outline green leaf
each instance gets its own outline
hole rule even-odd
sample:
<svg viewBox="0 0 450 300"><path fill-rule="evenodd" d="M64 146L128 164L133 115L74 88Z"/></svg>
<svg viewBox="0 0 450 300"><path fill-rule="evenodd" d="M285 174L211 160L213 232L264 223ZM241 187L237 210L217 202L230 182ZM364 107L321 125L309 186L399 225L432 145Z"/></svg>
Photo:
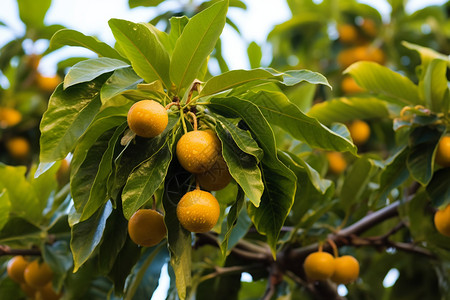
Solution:
<svg viewBox="0 0 450 300"><path fill-rule="evenodd" d="M50 99L47 111L43 115L40 125L41 136L40 141L40 162L50 162L63 159L73 148L76 142L88 126L100 108L101 103L99 95L101 87L106 80L108 76L102 76L91 82L80 84L64 91L61 83L52 95Z"/></svg>
<svg viewBox="0 0 450 300"><path fill-rule="evenodd" d="M423 185L426 185L431 180L434 166L434 162L433 161L435 148L441 138L442 132L432 128L423 126L425 127L416 127L411 133L409 139L409 144L410 150L407 159L407 166L410 173L413 178Z"/></svg>
<svg viewBox="0 0 450 300"><path fill-rule="evenodd" d="M159 79L166 88L170 88L169 69L170 60L168 53L164 48L154 30L152 30L144 24L117 19L110 19L109 25L118 44L131 62L133 68L137 74L149 83Z"/></svg>
<svg viewBox="0 0 450 300"><path fill-rule="evenodd" d="M241 129L229 120L225 118L220 115L214 115L216 119L220 124L223 128L227 130L240 150L255 157L258 163L260 162L264 155L263 151L259 146L252 136L250 132L245 130Z"/></svg>
<svg viewBox="0 0 450 300"><path fill-rule="evenodd" d="M337 98L322 102L314 105L307 114L309 116L315 118L320 122L327 126L335 122L343 123L358 119L385 118L389 116L389 114L386 102L377 98L369 97L366 98L362 97L353 97L349 98Z"/></svg>
<svg viewBox="0 0 450 300"><path fill-rule="evenodd" d="M261 67L262 51L261 47L254 41L250 43L247 49L247 53L249 58L250 67L254 69L255 68Z"/></svg>
<svg viewBox="0 0 450 300"><path fill-rule="evenodd" d="M83 191L86 187L91 186L89 192L88 199L83 207L82 213L80 218L80 222L88 218L108 200L107 189L107 181L112 171L112 162L115 148L119 139L128 124L124 123L115 130L111 138L104 142L107 142L107 147L100 147L105 149L98 160L98 156L96 162L92 162L92 157L88 156L83 164L90 162L92 166L97 166L97 173L93 172L95 176L91 176L90 180L85 180L90 183L84 185L86 186L79 189ZM78 174L77 172L72 181L75 181ZM90 154L93 148L91 148L88 154ZM72 194L75 202L75 197L73 192ZM100 142L97 140L96 144Z"/></svg>
<svg viewBox="0 0 450 300"><path fill-rule="evenodd" d="M237 224L239 215L244 203L244 195L243 191L239 188L235 203L231 207L228 213L226 221L226 230L222 231L226 233L220 236L221 241L220 246L223 256L226 256L227 251L229 250L228 243L230 236ZM244 231L247 232L247 230Z"/></svg>
<svg viewBox="0 0 450 300"><path fill-rule="evenodd" d="M361 197L366 190L371 179L375 172L377 168L372 160L366 157L362 157L357 160L354 163L347 173L343 185L341 189L340 198L340 203L344 208L346 210L350 209L352 205L363 202L362 201Z"/></svg>
<svg viewBox="0 0 450 300"><path fill-rule="evenodd" d="M137 167L130 175L123 190L122 197L124 214L127 219L129 219L135 211L152 198L152 196L164 180L170 163L172 158L172 154L170 148L173 146L169 144L169 139L152 156Z"/></svg>
<svg viewBox="0 0 450 300"><path fill-rule="evenodd" d="M73 266L73 259L72 254L70 250L69 242L65 240L58 240L51 244L44 244L42 253L44 260L50 267L55 274L58 281L58 286L61 286L66 275Z"/></svg>
<svg viewBox="0 0 450 300"><path fill-rule="evenodd" d="M129 65L121 60L114 59L105 57L90 59L82 61L74 65L69 71L65 77L64 82L64 89L79 83L86 82L90 81L96 78L105 73L108 73L120 69L128 67Z"/></svg>
<svg viewBox="0 0 450 300"><path fill-rule="evenodd" d="M411 80L404 76L374 62L362 61L353 64L344 71L345 74L351 74L359 86L370 92L376 93L384 96L387 100L397 104L424 104L422 99L420 99L418 89L416 85Z"/></svg>
<svg viewBox="0 0 450 300"><path fill-rule="evenodd" d="M10 215L3 227L0 231L0 243L13 243L23 242L24 247L29 247L30 243L34 243L39 244L41 239L39 237L42 231L42 229L36 225L22 218Z"/></svg>
<svg viewBox="0 0 450 300"><path fill-rule="evenodd" d="M75 30L64 29L55 33L50 42L50 48L55 49L66 45L71 46L76 46L83 47L92 51L101 57L107 57L121 60L127 62L126 58L122 57L116 50L107 44L100 41L96 38L91 36L87 36Z"/></svg>
<svg viewBox="0 0 450 300"><path fill-rule="evenodd" d="M165 1L163 0L130 0L128 1L130 9L131 8L134 8L140 6L149 7L153 7L158 5L163 2Z"/></svg>
<svg viewBox="0 0 450 300"><path fill-rule="evenodd" d="M309 117L300 111L297 106L291 103L283 93L278 92L261 91L255 94L249 94L249 99L258 106L266 119L272 124L279 126L285 130L295 138L305 142L312 147L317 147L322 149L342 152L346 150L356 154L357 149L350 141L338 135L317 121L316 119Z"/></svg>
<svg viewBox="0 0 450 300"><path fill-rule="evenodd" d="M446 93L449 89L448 83L446 75L448 64L445 60L433 59L429 64L425 72L423 80L419 82L419 88L421 88L424 94L426 105L430 109L435 112L441 112L446 111L443 106L444 102L444 98Z"/></svg>
<svg viewBox="0 0 450 300"><path fill-rule="evenodd" d="M386 200L390 192L395 188L401 185L405 180L409 178L409 173L408 169L406 165L406 160L409 152L409 148L404 148L394 155L393 155L381 174L378 192L375 199L380 203L386 203Z"/></svg>
<svg viewBox="0 0 450 300"><path fill-rule="evenodd" d="M221 1L194 16L185 27L181 35L177 41L172 55L170 69L170 77L172 81L176 86L177 90L176 95L183 89L188 87L195 79L203 63L212 51L223 29L225 23L228 6L228 1Z"/></svg>
<svg viewBox="0 0 450 300"><path fill-rule="evenodd" d="M11 207L11 203L9 197L8 191L4 188L0 190L0 230L2 229L7 222L9 217Z"/></svg>
<svg viewBox="0 0 450 300"><path fill-rule="evenodd" d="M199 95L201 97L218 93L253 81L257 84L257 80L266 79L270 78L275 79L276 77L271 73L265 70L261 69L254 69L252 70L235 70L229 71L219 75L213 77L206 82Z"/></svg>
<svg viewBox="0 0 450 300"><path fill-rule="evenodd" d="M170 27L169 40L171 45L169 54L172 54L176 43L178 39L182 33L185 27L188 23L190 19L186 16L182 16L180 17L174 17L170 18Z"/></svg>
<svg viewBox="0 0 450 300"><path fill-rule="evenodd" d="M29 29L35 28L39 28L44 26L44 19L48 9L49 9L51 4L51 0L42 0L38 1L32 0L18 0L17 2L19 10L20 19L24 22Z"/></svg>
<svg viewBox="0 0 450 300"><path fill-rule="evenodd" d="M264 189L264 185L262 181L261 172L258 166L257 160L252 156L244 152L237 146L230 133L223 126L216 126L217 133L222 145L222 153L229 169L231 175L243 190L245 194L254 205L259 206L262 194Z"/></svg>
<svg viewBox="0 0 450 300"><path fill-rule="evenodd" d="M450 203L450 168L444 168L435 172L430 182L426 188L428 194L434 207L439 208L444 207Z"/></svg>
<svg viewBox="0 0 450 300"><path fill-rule="evenodd" d="M115 70L113 74L109 78L103 86L102 86L100 94L102 103L103 104L107 103L108 100L128 90L132 90L136 89L138 84L142 83L143 79L137 75L131 67L127 68L123 68Z"/></svg>
<svg viewBox="0 0 450 300"><path fill-rule="evenodd" d="M99 210L87 220L73 225L71 232L71 236L70 247L73 255L74 265L74 272L76 272L90 257L101 240L105 228L106 222L113 209L111 203L112 202L107 202L102 209Z"/></svg>
<svg viewBox="0 0 450 300"><path fill-rule="evenodd" d="M421 65L426 69L429 63L434 59L438 59L443 60L450 64L450 58L446 55L442 54L438 52L433 49L425 47L415 44L404 41L402 41L402 45L409 49L417 51L420 55L421 59Z"/></svg>
<svg viewBox="0 0 450 300"><path fill-rule="evenodd" d="M267 239L274 256L276 252L276 243L282 226L292 206L296 189L296 178L293 172L282 163L278 158L274 134L269 124L257 106L251 102L234 97L227 98L213 98L208 105L212 110L227 117L241 118L247 125L256 138L260 146L264 152L261 169L264 186L264 190L259 207L252 205L248 207L249 214L258 231L262 234L267 235Z"/></svg>
<svg viewBox="0 0 450 300"><path fill-rule="evenodd" d="M297 86L286 91L286 94L289 100L299 108L303 112L308 112L313 104L314 97L317 89L316 85L308 83L304 83Z"/></svg>
<svg viewBox="0 0 450 300"><path fill-rule="evenodd" d="M289 70L287 71L282 73L283 77L283 81L281 83L287 86L292 86L305 81L312 84L320 84L328 86L330 88L332 88L330 84L328 82L326 78L326 77L319 73L308 70Z"/></svg>

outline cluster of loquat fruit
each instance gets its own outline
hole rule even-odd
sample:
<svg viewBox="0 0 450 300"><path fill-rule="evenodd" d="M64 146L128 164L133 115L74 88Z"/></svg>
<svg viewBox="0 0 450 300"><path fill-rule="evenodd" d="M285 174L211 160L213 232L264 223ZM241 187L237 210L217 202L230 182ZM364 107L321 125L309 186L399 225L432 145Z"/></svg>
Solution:
<svg viewBox="0 0 450 300"><path fill-rule="evenodd" d="M41 300L59 300L62 296L62 292L58 293L53 289L52 284L53 271L51 269L48 264L37 259L31 261L22 256L18 255L9 260L7 267L7 274L13 281L20 285L22 290L30 299Z"/></svg>
<svg viewBox="0 0 450 300"><path fill-rule="evenodd" d="M210 191L215 191L225 188L232 179L221 153L221 143L217 136L211 129L197 130L197 120L193 112L194 130L185 133L178 141L176 147L176 154L179 162L184 169L195 175L198 184L196 189L187 193L182 197L177 206L177 216L180 223L186 230L199 233L211 230L216 224L220 215L220 207L218 201L210 192L201 190L199 186ZM133 105L128 112L127 119L130 130L138 136L146 138L156 137L164 131L168 123L168 110L155 100L141 100ZM128 230L130 237L136 244L149 247L158 244L167 234L162 214L153 209L139 209L131 217L128 224Z"/></svg>

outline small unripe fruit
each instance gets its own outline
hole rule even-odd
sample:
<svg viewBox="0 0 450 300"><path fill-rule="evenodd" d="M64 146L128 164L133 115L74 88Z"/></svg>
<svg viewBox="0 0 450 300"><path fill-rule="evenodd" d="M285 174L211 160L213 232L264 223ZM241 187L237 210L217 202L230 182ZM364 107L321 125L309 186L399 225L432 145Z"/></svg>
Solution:
<svg viewBox="0 0 450 300"><path fill-rule="evenodd" d="M434 222L435 226L439 233L440 233L445 236L450 237L450 205L447 205L444 209L440 210L437 211L434 216Z"/></svg>
<svg viewBox="0 0 450 300"><path fill-rule="evenodd" d="M354 144L359 146L363 144L369 139L371 131L369 126L366 122L359 120L355 120L355 121L351 123L348 127L351 136Z"/></svg>
<svg viewBox="0 0 450 300"><path fill-rule="evenodd" d="M210 130L200 131L189 131L181 137L177 144L176 149L177 157L182 167L190 173L198 174L206 172L211 169L220 155L221 149L220 141L214 132Z"/></svg>
<svg viewBox="0 0 450 300"><path fill-rule="evenodd" d="M198 174L196 178L197 178L198 182L202 188L211 191L217 191L222 189L226 187L230 182L232 178L225 161L220 155L211 169L204 173Z"/></svg>
<svg viewBox="0 0 450 300"><path fill-rule="evenodd" d="M166 109L159 103L153 100L142 100L132 105L128 112L127 119L128 125L131 130L137 135L142 137L149 138L154 137L162 133L167 126L168 122L168 115Z"/></svg>
<svg viewBox="0 0 450 300"><path fill-rule="evenodd" d="M325 280L331 277L335 270L334 257L330 254L326 252L315 252L308 255L304 262L304 269L307 276L310 280Z"/></svg>
<svg viewBox="0 0 450 300"><path fill-rule="evenodd" d="M335 270L331 278L332 281L338 284L348 284L355 281L359 275L359 263L354 257L349 255L346 255L341 257L335 258Z"/></svg>
<svg viewBox="0 0 450 300"><path fill-rule="evenodd" d="M435 161L440 165L444 167L450 167L450 136L443 136L439 142L436 152Z"/></svg>
<svg viewBox="0 0 450 300"><path fill-rule="evenodd" d="M200 190L195 190L185 194L178 203L177 208L177 216L180 223L186 230L193 232L202 233L210 231L216 224L220 215L220 207L218 201L211 193Z"/></svg>
<svg viewBox="0 0 450 300"><path fill-rule="evenodd" d="M157 245L166 235L166 228L164 222L163 215L155 210L149 209L138 209L132 216L129 221L128 226L128 230L130 237L136 244L147 247L151 247Z"/></svg>
<svg viewBox="0 0 450 300"><path fill-rule="evenodd" d="M24 276L24 272L29 263L23 256L16 256L9 260L7 267L7 272L9 277L14 281L18 283L24 283L25 281Z"/></svg>
<svg viewBox="0 0 450 300"><path fill-rule="evenodd" d="M32 287L37 289L41 288L51 281L53 276L53 273L49 266L44 262L39 264L38 260L35 260L29 264L26 268L24 272L25 283Z"/></svg>

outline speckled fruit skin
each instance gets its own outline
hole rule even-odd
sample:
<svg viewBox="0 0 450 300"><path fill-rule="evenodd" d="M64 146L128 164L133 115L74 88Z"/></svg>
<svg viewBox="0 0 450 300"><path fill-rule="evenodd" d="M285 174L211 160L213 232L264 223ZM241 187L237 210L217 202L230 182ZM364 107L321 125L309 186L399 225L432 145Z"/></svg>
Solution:
<svg viewBox="0 0 450 300"><path fill-rule="evenodd" d="M194 174L198 174L206 172L211 169L220 155L221 149L220 141L214 132L210 130L206 130L204 131L190 131L183 135L177 143L176 150L177 157L182 167L189 172Z"/></svg>
<svg viewBox="0 0 450 300"><path fill-rule="evenodd" d="M142 100L132 105L128 112L127 119L128 125L130 128L136 135L147 138L151 138L156 136L162 133L167 126L168 122L168 115L166 109L159 103L153 100Z"/></svg>
<svg viewBox="0 0 450 300"><path fill-rule="evenodd" d="M325 280L331 277L335 270L334 257L330 254L326 252L314 252L307 256L304 263L304 269L307 276L310 280Z"/></svg>
<svg viewBox="0 0 450 300"><path fill-rule="evenodd" d="M177 208L177 216L179 221L184 228L191 232L202 233L210 231L214 227L218 220L220 215L220 207L218 201L211 193L200 190L195 190L185 194L178 203Z"/></svg>
<svg viewBox="0 0 450 300"><path fill-rule="evenodd" d="M338 284L348 284L355 281L359 275L359 263L353 256L347 255L335 258L335 270L331 278L332 281Z"/></svg>
<svg viewBox="0 0 450 300"><path fill-rule="evenodd" d="M450 167L450 136L445 136L443 137L442 137L438 145L436 152L435 162L444 167Z"/></svg>
<svg viewBox="0 0 450 300"><path fill-rule="evenodd" d="M53 279L53 273L49 266L45 262L39 263L37 259L33 261L27 267L24 272L25 283L34 288L38 289L44 286Z"/></svg>
<svg viewBox="0 0 450 300"><path fill-rule="evenodd" d="M224 161L223 157L219 156L212 168L206 172L197 175L197 179L199 183L202 188L211 191L217 191L222 189L226 187L230 182L232 178L225 161Z"/></svg>
<svg viewBox="0 0 450 300"><path fill-rule="evenodd" d="M128 231L131 239L137 244L142 246L149 247L157 245L166 235L167 231L164 222L163 215L156 211L151 209L140 209L135 212L130 219L128 225Z"/></svg>
<svg viewBox="0 0 450 300"><path fill-rule="evenodd" d="M355 121L351 123L348 127L351 136L354 144L357 145L361 145L363 144L369 139L371 131L369 126L366 122L359 120L355 120Z"/></svg>
<svg viewBox="0 0 450 300"><path fill-rule="evenodd" d="M22 256L16 256L9 260L9 261L7 265L7 272L9 277L14 281L18 283L23 283L25 282L24 275L24 271L29 264L29 262Z"/></svg>
<svg viewBox="0 0 450 300"><path fill-rule="evenodd" d="M435 226L439 233L440 233L445 236L450 237L450 205L447 205L444 209L440 210L437 211L434 216L434 222Z"/></svg>

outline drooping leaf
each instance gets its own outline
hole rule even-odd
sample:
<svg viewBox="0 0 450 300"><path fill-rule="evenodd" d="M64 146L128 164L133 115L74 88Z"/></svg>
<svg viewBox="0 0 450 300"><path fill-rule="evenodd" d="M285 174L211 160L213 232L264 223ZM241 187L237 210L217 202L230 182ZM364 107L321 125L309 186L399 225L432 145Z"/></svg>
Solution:
<svg viewBox="0 0 450 300"><path fill-rule="evenodd" d="M309 116L315 118L320 122L327 126L335 122L343 123L358 119L383 118L388 117L389 114L386 102L377 98L369 97L365 98L363 97L353 97L349 98L337 98L316 104L311 108L307 114Z"/></svg>
<svg viewBox="0 0 450 300"><path fill-rule="evenodd" d="M69 87L79 83L91 81L101 75L107 73L120 69L128 67L129 65L121 60L114 59L105 57L90 59L82 61L74 65L69 71L65 77L63 86L65 90Z"/></svg>
<svg viewBox="0 0 450 300"><path fill-rule="evenodd" d="M106 222L113 209L111 203L112 202L107 202L102 209L100 209L88 219L72 226L71 235L70 247L73 254L74 266L74 272L76 272L89 258L101 240L105 227Z"/></svg>
<svg viewBox="0 0 450 300"><path fill-rule="evenodd" d="M169 70L170 59L168 53L164 48L155 31L151 30L144 24L117 19L110 19L109 24L118 44L131 62L134 71L148 83L158 80L167 87L170 87Z"/></svg>
<svg viewBox="0 0 450 300"><path fill-rule="evenodd" d="M113 48L107 44L100 41L96 38L91 36L87 36L82 33L75 30L67 29L63 29L55 33L50 42L50 48L55 49L66 45L71 46L76 46L83 47L92 51L101 57L107 57L116 59L121 60L127 62L127 59L122 56Z"/></svg>
<svg viewBox="0 0 450 300"><path fill-rule="evenodd" d="M80 84L64 90L61 83L52 95L50 99L47 111L43 115L40 126L41 135L40 142L40 162L50 162L63 159L73 148L78 139L89 125L100 108L101 103L99 94L101 87L106 80L108 75L103 75L91 82Z"/></svg>
<svg viewBox="0 0 450 300"><path fill-rule="evenodd" d="M256 206L259 206L262 194L264 189L264 185L262 181L261 172L258 166L258 163L255 157L243 152L236 144L231 135L223 126L216 126L216 131L221 142L222 146L222 154L228 166L231 175L242 189L251 202Z"/></svg>
<svg viewBox="0 0 450 300"><path fill-rule="evenodd" d="M268 121L281 127L294 137L305 142L311 146L327 150L338 151L349 151L356 154L356 147L348 140L338 135L317 121L316 119L309 117L301 112L298 107L291 103L283 93L279 92L261 91L255 94L249 93L249 99L257 105Z"/></svg>
<svg viewBox="0 0 450 300"><path fill-rule="evenodd" d="M413 178L423 185L426 185L431 180L434 167L433 158L433 154L443 132L432 128L423 126L413 129L409 137L409 146L410 150L406 161L409 172Z"/></svg>
<svg viewBox="0 0 450 300"><path fill-rule="evenodd" d="M312 84L320 84L325 85L331 88L331 86L325 76L317 72L315 72L308 70L302 69L304 70L289 70L285 72L282 73L283 77L283 81L281 81L281 83L287 86L292 86L305 81Z"/></svg>
<svg viewBox="0 0 450 300"><path fill-rule="evenodd" d="M226 230L224 230L225 233L221 235L221 242L220 246L222 253L224 257L229 249L228 244L228 242L231 234L233 230L237 224L239 215L244 203L244 195L243 191L239 188L237 197L235 202L231 207L229 212L228 212L226 224Z"/></svg>
<svg viewBox="0 0 450 300"><path fill-rule="evenodd" d="M366 61L362 61L353 64L343 72L351 75L361 87L368 91L379 94L385 97L386 99L398 104L424 104L423 99L420 99L417 86L408 78L385 67L373 62Z"/></svg>
<svg viewBox="0 0 450 300"><path fill-rule="evenodd" d="M185 27L177 41L172 55L170 69L170 77L172 81L176 86L178 95L180 90L188 87L197 76L204 61L212 51L224 27L228 8L228 1L221 1L194 16Z"/></svg>

